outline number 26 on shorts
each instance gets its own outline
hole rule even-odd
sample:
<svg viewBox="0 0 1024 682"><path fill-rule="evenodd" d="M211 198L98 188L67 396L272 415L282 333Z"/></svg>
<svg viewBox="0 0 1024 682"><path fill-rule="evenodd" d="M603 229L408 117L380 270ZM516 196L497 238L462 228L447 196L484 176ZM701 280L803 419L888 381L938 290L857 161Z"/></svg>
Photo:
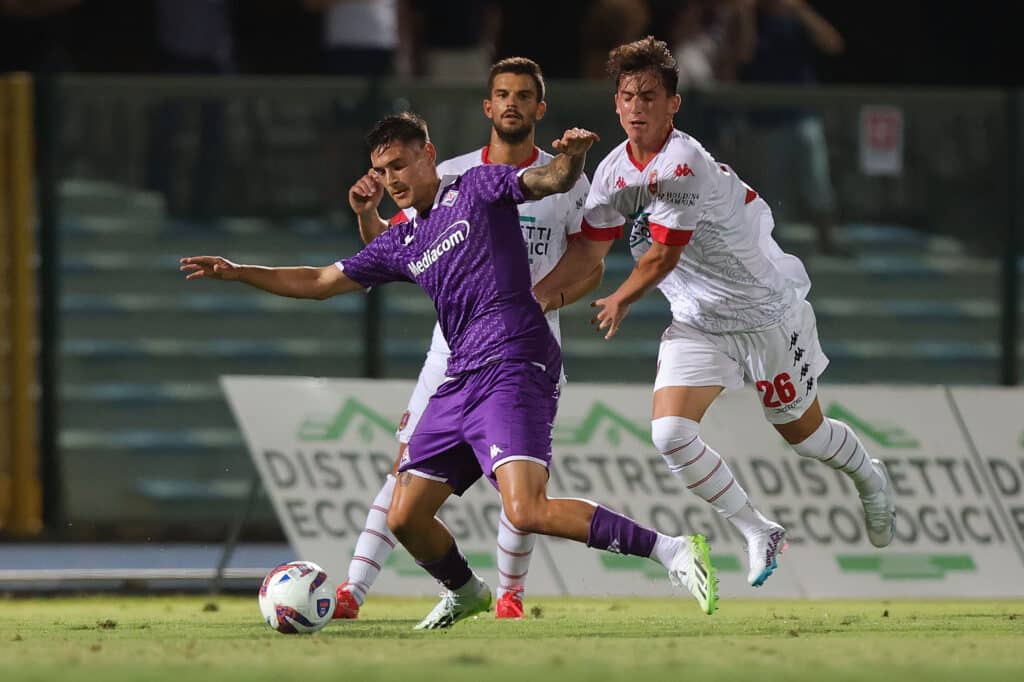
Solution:
<svg viewBox="0 0 1024 682"><path fill-rule="evenodd" d="M771 381L762 380L755 383L758 391L763 394L763 405L770 408L775 408L791 402L796 396L796 389L788 373L783 372L779 374Z"/></svg>

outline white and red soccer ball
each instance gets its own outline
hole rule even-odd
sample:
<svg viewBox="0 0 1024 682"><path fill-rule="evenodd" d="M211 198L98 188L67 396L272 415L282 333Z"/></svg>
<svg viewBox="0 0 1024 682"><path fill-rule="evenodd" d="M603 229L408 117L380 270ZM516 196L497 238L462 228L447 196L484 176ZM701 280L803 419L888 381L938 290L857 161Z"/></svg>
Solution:
<svg viewBox="0 0 1024 682"><path fill-rule="evenodd" d="M270 571L264 579L259 590L259 606L265 622L273 629L284 634L305 634L317 632L330 622L335 608L335 591L327 585L327 573L317 564L306 561L295 561L279 565Z"/></svg>

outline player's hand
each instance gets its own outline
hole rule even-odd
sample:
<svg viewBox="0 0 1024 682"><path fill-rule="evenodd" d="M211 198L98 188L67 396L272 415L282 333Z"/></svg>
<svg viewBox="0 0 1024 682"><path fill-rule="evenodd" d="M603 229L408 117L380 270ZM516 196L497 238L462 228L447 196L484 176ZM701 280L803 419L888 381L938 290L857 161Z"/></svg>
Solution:
<svg viewBox="0 0 1024 682"><path fill-rule="evenodd" d="M597 326L598 331L608 330L604 339L611 339L617 332L621 323L628 314L631 305L622 302L613 295L592 302L591 306L600 309L590 323Z"/></svg>
<svg viewBox="0 0 1024 682"><path fill-rule="evenodd" d="M383 198L384 188L376 173L370 171L354 183L349 190L349 201L351 209L358 215L363 214L377 209Z"/></svg>
<svg viewBox="0 0 1024 682"><path fill-rule="evenodd" d="M186 273L186 280L202 278L208 278L224 280L237 280L241 272L241 266L224 258L215 256L181 257L179 270Z"/></svg>
<svg viewBox="0 0 1024 682"><path fill-rule="evenodd" d="M595 133L581 128L572 128L565 131L560 139L553 141L552 145L554 149L569 156L577 156L586 153L596 141L600 140L599 136Z"/></svg>

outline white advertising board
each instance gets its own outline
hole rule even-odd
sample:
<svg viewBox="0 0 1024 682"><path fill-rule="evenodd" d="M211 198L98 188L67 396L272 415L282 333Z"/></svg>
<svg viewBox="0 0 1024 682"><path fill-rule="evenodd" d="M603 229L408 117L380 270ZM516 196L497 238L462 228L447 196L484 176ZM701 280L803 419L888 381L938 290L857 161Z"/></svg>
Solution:
<svg viewBox="0 0 1024 682"><path fill-rule="evenodd" d="M753 389L724 394L704 418L702 437L725 456L757 506L788 528L790 544L775 575L758 591L746 585L746 561L741 538L703 502L672 477L649 440L650 386L571 384L564 391L555 430L549 495L583 497L598 501L669 534L701 532L710 540L724 596L837 598L848 597L1024 597L1024 560L1020 551L1024 477L1020 445L994 468L983 464L965 437L947 390L937 387L826 386L821 399L825 412L852 425L871 454L887 461L898 497L898 533L892 546L879 551L866 540L858 498L847 478L823 465L797 456L764 420ZM398 451L393 431L413 386L412 382L269 377L223 377L222 384L296 557L319 562L340 583L371 502ZM591 550L577 543L541 537L530 571L528 589L531 594L617 595L666 595L672 591L662 568L652 561ZM496 492L482 480L462 498L451 498L440 514L477 570L493 584L495 577L494 543L500 505ZM383 594L433 594L438 586L400 549L388 561L374 590ZM1019 432L1024 391L965 413L965 419L1013 421ZM1004 438L978 445L1000 453Z"/></svg>

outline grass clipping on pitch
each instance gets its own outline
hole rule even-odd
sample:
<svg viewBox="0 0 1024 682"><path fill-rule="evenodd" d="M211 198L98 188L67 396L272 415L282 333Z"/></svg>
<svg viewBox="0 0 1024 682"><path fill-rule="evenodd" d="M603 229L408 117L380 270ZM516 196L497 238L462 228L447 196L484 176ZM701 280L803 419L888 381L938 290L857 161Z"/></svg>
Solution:
<svg viewBox="0 0 1024 682"><path fill-rule="evenodd" d="M713 617L704 616L690 600L528 598L534 616L518 622L495 621L491 613L459 624L449 631L413 632L410 628L431 608L431 600L371 597L358 621L336 622L313 636L284 636L270 630L261 621L255 597L104 597L0 600L0 680L131 680L193 682L198 680L353 681L430 679L439 682L545 681L650 680L682 682L743 679L809 681L914 679L972 681L1024 679L1024 602L940 601L727 601Z"/></svg>

